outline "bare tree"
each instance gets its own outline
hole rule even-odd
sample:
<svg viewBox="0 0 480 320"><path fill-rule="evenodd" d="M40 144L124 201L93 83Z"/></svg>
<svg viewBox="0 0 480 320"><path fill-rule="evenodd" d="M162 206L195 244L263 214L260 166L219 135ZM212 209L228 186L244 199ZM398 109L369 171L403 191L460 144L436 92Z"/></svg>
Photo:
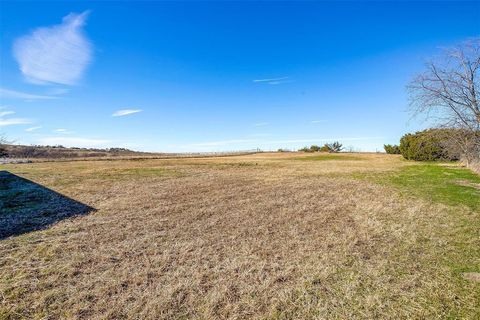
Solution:
<svg viewBox="0 0 480 320"><path fill-rule="evenodd" d="M332 143L329 143L325 144L325 146L328 150L328 151L332 153L336 153L341 151L343 150L343 146L340 142L336 141Z"/></svg>
<svg viewBox="0 0 480 320"><path fill-rule="evenodd" d="M424 114L429 118L434 118L439 126L456 129L452 137L468 162L479 158L480 154L480 101L480 38L475 38L462 43L454 48L446 49L441 57L426 64L426 71L416 76L408 86L410 97L410 104L415 115Z"/></svg>
<svg viewBox="0 0 480 320"><path fill-rule="evenodd" d="M7 155L6 149L4 145L8 143L5 137L6 136L4 136L0 134L0 157L6 157Z"/></svg>

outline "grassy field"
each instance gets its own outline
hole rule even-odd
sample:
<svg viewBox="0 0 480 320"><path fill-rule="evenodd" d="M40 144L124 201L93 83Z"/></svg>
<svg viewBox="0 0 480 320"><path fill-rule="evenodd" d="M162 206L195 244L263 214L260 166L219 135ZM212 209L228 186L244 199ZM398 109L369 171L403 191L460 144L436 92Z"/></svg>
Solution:
<svg viewBox="0 0 480 320"><path fill-rule="evenodd" d="M288 153L264 154L223 158L148 160L86 161L2 165L0 169L8 172L0 185L1 223L18 224L17 234L0 240L0 319L93 319L453 319L480 319L480 177L457 165L407 162L398 157L378 154L330 155ZM64 206L93 209L76 216L65 210L60 214L53 211ZM32 231L37 226L25 225L32 216L43 225L44 230ZM26 218L19 222L13 218L15 214Z"/></svg>

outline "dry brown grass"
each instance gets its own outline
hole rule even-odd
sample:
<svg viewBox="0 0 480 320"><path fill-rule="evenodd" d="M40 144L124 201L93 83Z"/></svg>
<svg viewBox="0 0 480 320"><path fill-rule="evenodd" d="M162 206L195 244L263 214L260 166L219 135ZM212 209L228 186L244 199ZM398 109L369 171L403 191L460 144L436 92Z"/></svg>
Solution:
<svg viewBox="0 0 480 320"><path fill-rule="evenodd" d="M0 241L0 318L159 319L403 319L474 318L479 315L479 284L465 279L449 267L447 260L458 254L453 233L444 231L457 229L455 214L479 219L478 214L465 208L456 208L401 196L393 188L353 177L358 173L381 174L405 166L399 157L363 153L360 159L352 160L350 155L341 155L345 159L301 161L298 154L262 154L227 158L45 163L5 165L4 169L41 184L97 209L89 215L63 220L47 230L33 232ZM478 263L480 256L474 256L471 263Z"/></svg>

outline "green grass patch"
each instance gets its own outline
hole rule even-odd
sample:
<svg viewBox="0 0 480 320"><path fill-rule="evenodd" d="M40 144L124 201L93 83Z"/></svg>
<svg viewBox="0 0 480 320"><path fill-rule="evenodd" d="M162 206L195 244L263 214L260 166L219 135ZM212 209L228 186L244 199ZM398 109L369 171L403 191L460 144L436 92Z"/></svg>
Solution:
<svg viewBox="0 0 480 320"><path fill-rule="evenodd" d="M399 188L405 193L409 195L420 197L436 202L454 206L460 205L464 205L474 210L480 210L480 177L468 169L451 166L447 166L431 163L403 167L400 171L390 174L382 175L381 181Z"/></svg>
<svg viewBox="0 0 480 320"><path fill-rule="evenodd" d="M426 230L425 237L419 237L415 246L418 250L425 253L426 258L430 253L431 259L424 262L427 267L438 268L448 270L442 277L450 285L450 290L455 293L455 297L468 297L473 304L480 299L480 284L466 279L463 276L465 272L480 272L480 176L465 168L437 163L416 163L402 168L398 171L378 174L357 175L357 178L365 179L393 187L400 191L404 196L420 198L435 203L441 203L449 206L447 210L448 215L440 215L437 221L430 222L435 228L431 230ZM445 310L445 319L479 319L480 314L479 309L454 306L447 301L438 301L432 298L431 305L444 306ZM476 292L472 297L471 292ZM446 302L451 305L446 307ZM420 222L422 217L418 217Z"/></svg>
<svg viewBox="0 0 480 320"><path fill-rule="evenodd" d="M291 158L292 160L307 161L330 161L334 160L353 161L364 160L364 158L358 156L350 155L331 154L325 153L327 154L323 154L308 156L299 157Z"/></svg>

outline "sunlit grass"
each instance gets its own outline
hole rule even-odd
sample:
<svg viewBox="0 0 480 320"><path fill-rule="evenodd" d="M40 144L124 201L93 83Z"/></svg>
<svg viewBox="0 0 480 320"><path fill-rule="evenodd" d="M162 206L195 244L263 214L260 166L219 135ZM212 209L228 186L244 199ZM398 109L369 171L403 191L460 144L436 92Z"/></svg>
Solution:
<svg viewBox="0 0 480 320"><path fill-rule="evenodd" d="M410 195L424 198L431 201L454 206L457 205L464 205L474 210L480 209L480 177L469 170L464 168L428 163L403 167L401 170L390 175L386 175L380 179L390 184L400 188L402 192Z"/></svg>
<svg viewBox="0 0 480 320"><path fill-rule="evenodd" d="M162 318L353 319L479 319L480 283L464 278L464 272L480 273L480 214L478 205L480 177L455 164L408 162L399 157L380 154L263 153L255 155L225 158L130 161L96 161L7 165L4 169L98 209L89 215L63 220L47 229L29 233L0 242L0 290L4 303L0 307L0 319L21 315L25 318L64 317L133 318L137 316Z"/></svg>
<svg viewBox="0 0 480 320"><path fill-rule="evenodd" d="M334 154L324 153L322 154L318 154L306 156L291 158L292 160L307 161L323 161L340 160L349 161L364 160L365 158L358 156L354 155L340 154Z"/></svg>

